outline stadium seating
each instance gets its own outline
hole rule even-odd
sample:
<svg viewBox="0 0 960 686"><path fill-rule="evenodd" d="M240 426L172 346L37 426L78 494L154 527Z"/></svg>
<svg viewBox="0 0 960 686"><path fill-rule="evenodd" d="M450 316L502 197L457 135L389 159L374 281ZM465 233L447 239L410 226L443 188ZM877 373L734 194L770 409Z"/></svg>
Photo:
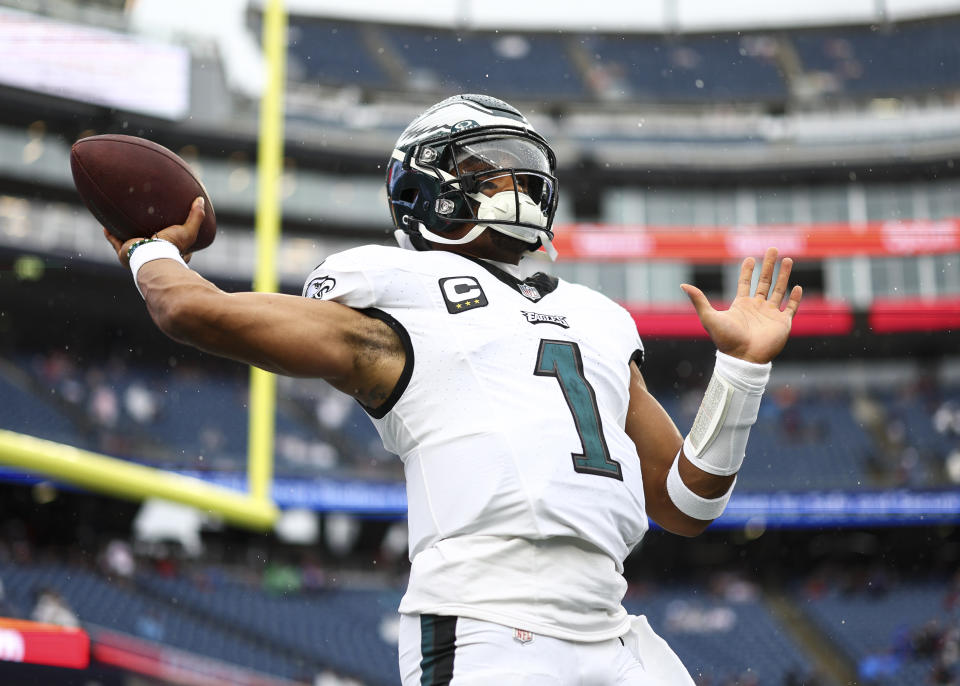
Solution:
<svg viewBox="0 0 960 686"><path fill-rule="evenodd" d="M400 593L390 590L333 590L308 593L270 594L227 579L201 587L183 578L167 578L147 573L137 576L138 586L156 597L174 599L188 605L214 622L238 627L266 642L278 642L305 656L312 656L331 669L363 678L367 684L394 684L397 680L396 644L383 640L384 623L395 622Z"/></svg>
<svg viewBox="0 0 960 686"><path fill-rule="evenodd" d="M776 394L772 393L764 400L757 423L751 431L746 460L738 478L737 492L796 491L845 488L854 489L868 482L865 461L872 448L871 440L851 415L850 398L845 395L826 394L822 395L811 394L794 398L787 407L777 402ZM662 398L661 402L679 426L690 426L699 402L682 404L669 398Z"/></svg>
<svg viewBox="0 0 960 686"><path fill-rule="evenodd" d="M390 85L390 78L365 47L361 28L357 25L343 22L326 22L300 19L292 21L289 28L289 55L291 76L302 82L311 83L384 87Z"/></svg>
<svg viewBox="0 0 960 686"><path fill-rule="evenodd" d="M414 89L453 92L490 92L505 97L528 97L553 98L586 97L588 93L574 65L567 55L563 40L558 36L457 33L449 31L423 29L387 28L384 33L392 50L400 56L405 65L408 81Z"/></svg>
<svg viewBox="0 0 960 686"><path fill-rule="evenodd" d="M93 375L64 371L52 378L45 375L44 358L13 357L11 364L31 374L23 388L0 376L0 401L11 408L0 421L0 427L171 469L193 469L205 471L243 471L247 452L247 385L243 376L189 369L142 369L134 372L110 361L92 365ZM369 473L371 463L383 476L398 477L399 464L383 448L363 409L347 399L344 412L333 426L325 426L317 420L317 403L335 392L325 386L309 397L282 397L276 417L277 447L276 473L281 476L315 477L323 471L349 476ZM110 418L99 417L93 408L95 388L109 395ZM130 396L133 390L150 398L142 416L132 412ZM65 395L63 388L69 385L74 391ZM91 383L91 377L109 377Z"/></svg>
<svg viewBox="0 0 960 686"><path fill-rule="evenodd" d="M788 673L806 674L811 671L811 661L786 633L759 599L751 598L728 600L706 596L699 588L676 586L640 596L628 595L623 604L631 614L646 615L651 625L673 648L695 678L702 683L729 683L725 680L749 674L760 684L781 684Z"/></svg>
<svg viewBox="0 0 960 686"><path fill-rule="evenodd" d="M919 632L933 621L940 627L956 626L958 609L949 610L945 605L946 592L944 584L931 581L894 584L891 588L882 587L852 591L832 588L823 593L814 594L798 591L795 595L797 603L829 640L857 665L864 679L879 686L929 683L934 661L933 656L917 653L915 639Z"/></svg>
<svg viewBox="0 0 960 686"><path fill-rule="evenodd" d="M60 411L46 400L36 394L17 385L0 375L0 404L3 408L3 417L0 428L27 434L40 436L53 440L85 444L75 425Z"/></svg>
<svg viewBox="0 0 960 686"><path fill-rule="evenodd" d="M324 22L292 16L290 56L292 73L296 81L385 88L399 85L390 81L401 77L401 86L414 91L441 92L473 91L494 93L507 98L578 100L599 98L627 100L685 102L734 101L785 102L788 88L773 59L773 44L768 38L727 34L676 39L650 36L612 36L592 35L564 37L555 35L464 32L427 28L389 27L362 27L344 22ZM381 65L387 59L396 66L389 76ZM363 31L375 31L376 41L365 39ZM377 43L375 58L370 43Z"/></svg>
<svg viewBox="0 0 960 686"><path fill-rule="evenodd" d="M160 596L175 597L221 621L282 640L286 644L315 654L333 668L368 679L370 683L392 683L383 677L396 671L396 646L383 640L382 626L394 620L400 592L383 590L331 590L323 593L275 596L252 592L249 587L227 582L215 587L199 588L182 579L140 575L137 582ZM720 677L749 673L758 676L760 684L780 684L787 672L809 673L810 661L780 627L764 605L757 599L730 601L701 597L696 587L676 587L641 596L628 596L626 607L633 614L646 614L656 630L672 645L693 673ZM729 634L736 631L737 642L746 648L731 662Z"/></svg>
<svg viewBox="0 0 960 686"><path fill-rule="evenodd" d="M0 376L0 399L10 410L0 422L2 427L171 468L242 472L247 450L246 382L243 376L192 369L131 371L107 361L99 369L113 369L107 381L96 382L114 396L116 416L109 425L100 424L89 406L93 385L78 375L52 381L43 377L42 366L20 357L17 366L34 372L32 391ZM877 391L864 395L835 391L778 392L775 388L765 398L748 446L748 455L738 481L738 492L758 492L877 488L892 486L935 487L944 484L943 458L958 446L958 436L932 431L933 397L918 399L910 389ZM360 406L320 383L304 386L286 381L281 384L277 415L277 476L312 478L322 475L393 480L401 479L401 463L382 448L376 431ZM698 387L681 393L655 393L679 427L690 426L702 395ZM149 392L153 404L148 417L131 416L130 389ZM860 402L870 402L879 418L876 426L868 426L856 414ZM71 407L60 389L69 381L80 385L78 406ZM960 407L960 390L942 388L935 397L941 402L951 400Z"/></svg>
<svg viewBox="0 0 960 686"><path fill-rule="evenodd" d="M791 79L804 79L804 89L818 94L857 97L920 95L960 87L960 45L955 39L960 23L958 18L884 26L834 27L791 31L777 35L726 33L678 36L585 34L566 37L556 35L462 32L424 27L371 27L351 23L291 17L290 74L299 82L434 92L479 91L507 97L557 101L591 99L688 103L744 102L786 105L792 87L778 66L781 50L794 51L799 59Z"/></svg>
<svg viewBox="0 0 960 686"><path fill-rule="evenodd" d="M312 666L281 655L220 625L194 617L183 604L178 608L175 601L163 602L150 598L117 583L111 583L92 573L72 567L53 565L0 565L0 571L8 596L21 607L31 607L36 593L45 588L55 589L65 599L84 627L95 629L100 627L136 636L142 631L137 622L148 616L158 628L162 642L175 647L269 674L293 678L311 674Z"/></svg>
<svg viewBox="0 0 960 686"><path fill-rule="evenodd" d="M627 99L678 102L749 101L764 102L785 102L787 95L787 87L772 58L768 39L745 37L737 34L672 38L635 36L589 36L582 39L584 46L606 78L621 82Z"/></svg>
<svg viewBox="0 0 960 686"><path fill-rule="evenodd" d="M143 634L137 621L147 616L161 629L149 639L273 675L293 677L324 669L350 675L372 686L397 683L396 610L401 592L392 588L348 589L331 588L307 591L270 592L233 577L229 572L212 566L175 577L140 571L133 580L112 583L92 572L61 566L39 565L0 565L0 573L12 599L29 608L32 593L41 588L55 588L65 597L84 625L95 631L98 626L133 635ZM715 597L692 585L679 585L629 593L624 604L631 614L645 614L656 632L668 641L696 678L705 683L726 683L723 679L754 678L758 684L782 684L787 674L810 674L812 663L757 596ZM732 635L741 649L729 650Z"/></svg>
<svg viewBox="0 0 960 686"><path fill-rule="evenodd" d="M162 573L142 568L132 578L116 579L77 565L0 562L7 604L27 610L42 590L56 589L96 641L97 630L107 629L163 644L271 675L301 680L326 669L377 686L397 683L396 611L402 592L384 580L367 579L360 588L320 584L281 586L267 583L267 575L207 564ZM788 583L786 600L795 606L841 655L858 667L863 682L879 686L928 683L940 653L951 640L943 638L958 626L957 586L942 578L897 578L880 569L868 574L822 573ZM733 574L712 575L709 589L692 583L632 586L623 602L629 613L646 616L654 630L670 644L699 683L789 684L791 678L816 673L815 663L767 605L757 587ZM738 650L730 649L733 636Z"/></svg>
<svg viewBox="0 0 960 686"><path fill-rule="evenodd" d="M827 93L839 93L856 96L893 96L929 94L939 89L948 90L960 87L960 45L956 39L960 24L956 18L900 25L893 27L862 27L823 29L792 32L791 39L806 75L820 78L820 88Z"/></svg>

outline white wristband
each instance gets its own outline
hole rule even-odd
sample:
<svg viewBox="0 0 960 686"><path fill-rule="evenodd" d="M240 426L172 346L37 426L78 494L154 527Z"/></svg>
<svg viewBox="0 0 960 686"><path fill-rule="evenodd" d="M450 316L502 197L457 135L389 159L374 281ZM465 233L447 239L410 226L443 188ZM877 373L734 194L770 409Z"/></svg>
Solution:
<svg viewBox="0 0 960 686"><path fill-rule="evenodd" d="M736 473L742 464L750 428L756 421L763 392L770 375L771 363L758 364L734 358L718 351L714 373L709 383L702 403L690 431L684 441L684 452L694 465L711 474L725 476Z"/></svg>
<svg viewBox="0 0 960 686"><path fill-rule="evenodd" d="M162 239L152 239L139 245L135 245L129 255L129 264L137 291L143 296L137 278L138 273L141 267L148 262L159 259L171 259L178 262L185 267L189 268L181 256L178 249L174 244Z"/></svg>
<svg viewBox="0 0 960 686"><path fill-rule="evenodd" d="M722 514L729 500L736 483L736 477L728 490L723 496L713 499L705 498L694 493L683 481L679 472L679 462L681 454L679 453L673 462L666 481L667 492L670 499L681 512L694 519L707 521L714 520Z"/></svg>

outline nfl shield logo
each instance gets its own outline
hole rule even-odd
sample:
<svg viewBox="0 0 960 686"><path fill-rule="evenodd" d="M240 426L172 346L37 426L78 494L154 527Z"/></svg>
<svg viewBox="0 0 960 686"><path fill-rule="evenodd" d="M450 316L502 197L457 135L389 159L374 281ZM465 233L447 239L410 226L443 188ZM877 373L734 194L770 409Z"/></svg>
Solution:
<svg viewBox="0 0 960 686"><path fill-rule="evenodd" d="M524 644L532 642L534 636L531 631L515 628L514 631L514 639Z"/></svg>
<svg viewBox="0 0 960 686"><path fill-rule="evenodd" d="M542 297L538 290L534 287L524 283L520 283L519 288L522 295L532 301L537 301Z"/></svg>

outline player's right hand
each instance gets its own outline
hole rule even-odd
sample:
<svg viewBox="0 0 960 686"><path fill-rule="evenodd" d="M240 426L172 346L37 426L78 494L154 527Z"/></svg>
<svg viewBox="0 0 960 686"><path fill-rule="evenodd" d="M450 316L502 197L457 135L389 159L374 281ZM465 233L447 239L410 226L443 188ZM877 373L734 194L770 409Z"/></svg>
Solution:
<svg viewBox="0 0 960 686"><path fill-rule="evenodd" d="M765 364L775 358L783 348L789 336L792 321L798 310L802 296L802 288L797 284L791 289L785 307L780 309L786 295L793 262L789 257L782 260L776 284L771 283L779 251L775 247L766 251L761 267L756 293L752 297L750 291L755 264L754 258L748 256L742 264L736 297L727 310L719 311L713 308L701 290L689 284L680 286L692 302L703 325L720 352L754 363Z"/></svg>
<svg viewBox="0 0 960 686"><path fill-rule="evenodd" d="M153 238L159 238L167 241L175 245L185 261L189 263L192 253L184 253L185 248L194 244L205 215L205 205L203 197L199 197L194 200L187 218L182 225L172 225L154 234ZM116 252L120 262L125 268L129 267L128 251L131 246L143 238L133 238L124 242L112 235L108 230L103 228L104 235Z"/></svg>

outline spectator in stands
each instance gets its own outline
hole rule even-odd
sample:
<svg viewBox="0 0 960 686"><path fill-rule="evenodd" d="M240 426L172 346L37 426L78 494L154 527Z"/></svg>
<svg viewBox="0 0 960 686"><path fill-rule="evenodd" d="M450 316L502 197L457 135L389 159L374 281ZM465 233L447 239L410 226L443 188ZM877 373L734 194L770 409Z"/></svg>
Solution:
<svg viewBox="0 0 960 686"><path fill-rule="evenodd" d="M128 265L155 321L167 335L203 350L289 375L322 378L359 401L371 414L386 447L402 457L406 469L413 568L401 608L401 675L406 685L449 682L456 654L461 674L473 683L520 683L542 674L561 684L587 679L620 684L693 683L679 659L642 616L631 617L623 606L623 560L648 530L647 517L680 536L697 535L726 508L774 359L786 343L803 291L788 284L793 261L784 258L774 279L778 255L772 247L764 255L755 294L751 286L757 263L752 257L742 263L736 297L728 309L716 310L699 288L682 286L717 348L715 369L698 419L686 439L648 389L642 375L643 347L629 312L597 292L542 274L519 279L520 259L540 247L555 257L551 227L557 204L554 152L518 110L490 96L462 95L440 102L410 124L390 154L387 186L400 249L369 245L332 255L306 279L302 299L270 293L227 294L188 268L182 254L193 245L204 216L203 198L197 198L185 222L126 245L105 231L122 264Z"/></svg>
<svg viewBox="0 0 960 686"><path fill-rule="evenodd" d="M806 673L802 670L798 669L793 669L788 671L784 677L783 686L820 686L822 682L821 678L816 674Z"/></svg>
<svg viewBox="0 0 960 686"><path fill-rule="evenodd" d="M960 666L960 627L955 625L948 628L941 637L940 649L935 659L934 666L931 676L933 683L955 686L960 682L960 674L957 673Z"/></svg>
<svg viewBox="0 0 960 686"><path fill-rule="evenodd" d="M938 654L942 645L945 631L937 619L931 619L914 633L912 640L912 651L915 656L925 659L934 657Z"/></svg>
<svg viewBox="0 0 960 686"><path fill-rule="evenodd" d="M156 397L139 379L135 379L129 384L124 392L123 400L124 410L137 424L147 424L155 418L158 410L158 405Z"/></svg>
<svg viewBox="0 0 960 686"><path fill-rule="evenodd" d="M960 436L960 406L952 400L947 400L938 406L933 415L933 423L934 427L938 433L949 436Z"/></svg>
<svg viewBox="0 0 960 686"><path fill-rule="evenodd" d="M30 617L33 621L58 625L71 628L79 626L79 621L75 613L61 594L54 588L47 587L39 589L36 593L36 601Z"/></svg>
<svg viewBox="0 0 960 686"><path fill-rule="evenodd" d="M101 381L96 381L91 391L88 408L91 418L100 426L111 429L117 425L120 410L118 401L115 391L108 385Z"/></svg>
<svg viewBox="0 0 960 686"><path fill-rule="evenodd" d="M130 545L125 541L118 539L113 539L108 543L103 552L101 559L104 573L111 578L122 580L131 580L136 570L136 563Z"/></svg>
<svg viewBox="0 0 960 686"><path fill-rule="evenodd" d="M264 571L262 586L267 593L275 595L286 595L297 594L301 590L302 584L301 570L294 566L280 563L270 563Z"/></svg>

